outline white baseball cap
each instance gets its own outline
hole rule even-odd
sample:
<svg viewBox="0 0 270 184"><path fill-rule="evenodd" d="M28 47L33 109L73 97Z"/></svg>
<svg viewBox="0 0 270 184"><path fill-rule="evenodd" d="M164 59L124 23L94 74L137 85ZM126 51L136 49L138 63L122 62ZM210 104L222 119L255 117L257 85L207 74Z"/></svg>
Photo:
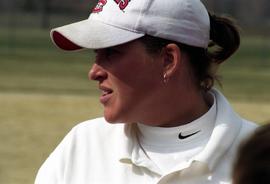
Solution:
<svg viewBox="0 0 270 184"><path fill-rule="evenodd" d="M197 47L207 48L209 42L210 26L210 22L208 12L200 0L99 0L98 4L92 11L88 19L78 22L53 29L51 32L51 37L54 43L60 48L66 50L76 50L84 48L95 49L105 48L122 44L139 38L145 35L149 35Z"/></svg>

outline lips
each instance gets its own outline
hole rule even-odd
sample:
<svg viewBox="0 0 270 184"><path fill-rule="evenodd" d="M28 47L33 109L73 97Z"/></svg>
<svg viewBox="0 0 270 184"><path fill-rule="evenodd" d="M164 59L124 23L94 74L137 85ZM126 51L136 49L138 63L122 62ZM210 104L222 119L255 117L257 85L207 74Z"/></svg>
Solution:
<svg viewBox="0 0 270 184"><path fill-rule="evenodd" d="M109 88L104 86L100 86L99 88L101 91L100 102L105 105L109 100L112 96L113 90Z"/></svg>

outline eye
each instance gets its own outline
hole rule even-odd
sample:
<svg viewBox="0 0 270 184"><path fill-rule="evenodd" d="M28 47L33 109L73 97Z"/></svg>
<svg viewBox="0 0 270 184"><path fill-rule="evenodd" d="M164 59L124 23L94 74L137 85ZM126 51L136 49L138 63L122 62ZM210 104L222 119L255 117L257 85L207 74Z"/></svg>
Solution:
<svg viewBox="0 0 270 184"><path fill-rule="evenodd" d="M105 55L107 59L110 59L114 56L120 53L121 52L114 48L106 48L105 51Z"/></svg>
<svg viewBox="0 0 270 184"><path fill-rule="evenodd" d="M108 63L107 64L111 62L114 58L120 54L121 54L121 51L113 47L108 48L95 50L94 50L96 58L95 56L95 62L99 64L104 64Z"/></svg>

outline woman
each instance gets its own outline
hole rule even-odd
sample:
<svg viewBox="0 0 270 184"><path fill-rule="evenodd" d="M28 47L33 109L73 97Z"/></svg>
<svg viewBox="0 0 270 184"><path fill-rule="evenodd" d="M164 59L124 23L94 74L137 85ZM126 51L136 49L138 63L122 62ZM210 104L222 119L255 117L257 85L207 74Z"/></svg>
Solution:
<svg viewBox="0 0 270 184"><path fill-rule="evenodd" d="M39 171L36 180L36 184L48 183L52 184L91 183L192 183L231 183L231 166L238 143L244 137L255 129L256 125L242 119L235 114L222 94L213 87L216 71L219 65L234 53L239 46L240 41L239 34L233 23L229 19L208 14L207 10L199 0L173 0L169 1L157 0L134 0L130 1L110 0L100 0L90 16L89 19L52 30L51 35L52 39L57 46L65 50L94 49L96 54L96 60L89 73L89 78L98 82L101 93L100 100L104 107L104 117L84 122L74 127L43 165ZM210 50L207 45L214 46Z"/></svg>

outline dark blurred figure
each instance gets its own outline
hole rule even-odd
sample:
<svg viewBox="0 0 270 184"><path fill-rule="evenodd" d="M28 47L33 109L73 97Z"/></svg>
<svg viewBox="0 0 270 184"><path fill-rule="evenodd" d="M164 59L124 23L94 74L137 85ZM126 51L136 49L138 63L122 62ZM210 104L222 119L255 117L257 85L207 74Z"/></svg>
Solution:
<svg viewBox="0 0 270 184"><path fill-rule="evenodd" d="M270 184L270 124L266 124L258 128L252 136L244 142L242 144L239 149L238 155L235 163L233 175L233 184Z"/></svg>

